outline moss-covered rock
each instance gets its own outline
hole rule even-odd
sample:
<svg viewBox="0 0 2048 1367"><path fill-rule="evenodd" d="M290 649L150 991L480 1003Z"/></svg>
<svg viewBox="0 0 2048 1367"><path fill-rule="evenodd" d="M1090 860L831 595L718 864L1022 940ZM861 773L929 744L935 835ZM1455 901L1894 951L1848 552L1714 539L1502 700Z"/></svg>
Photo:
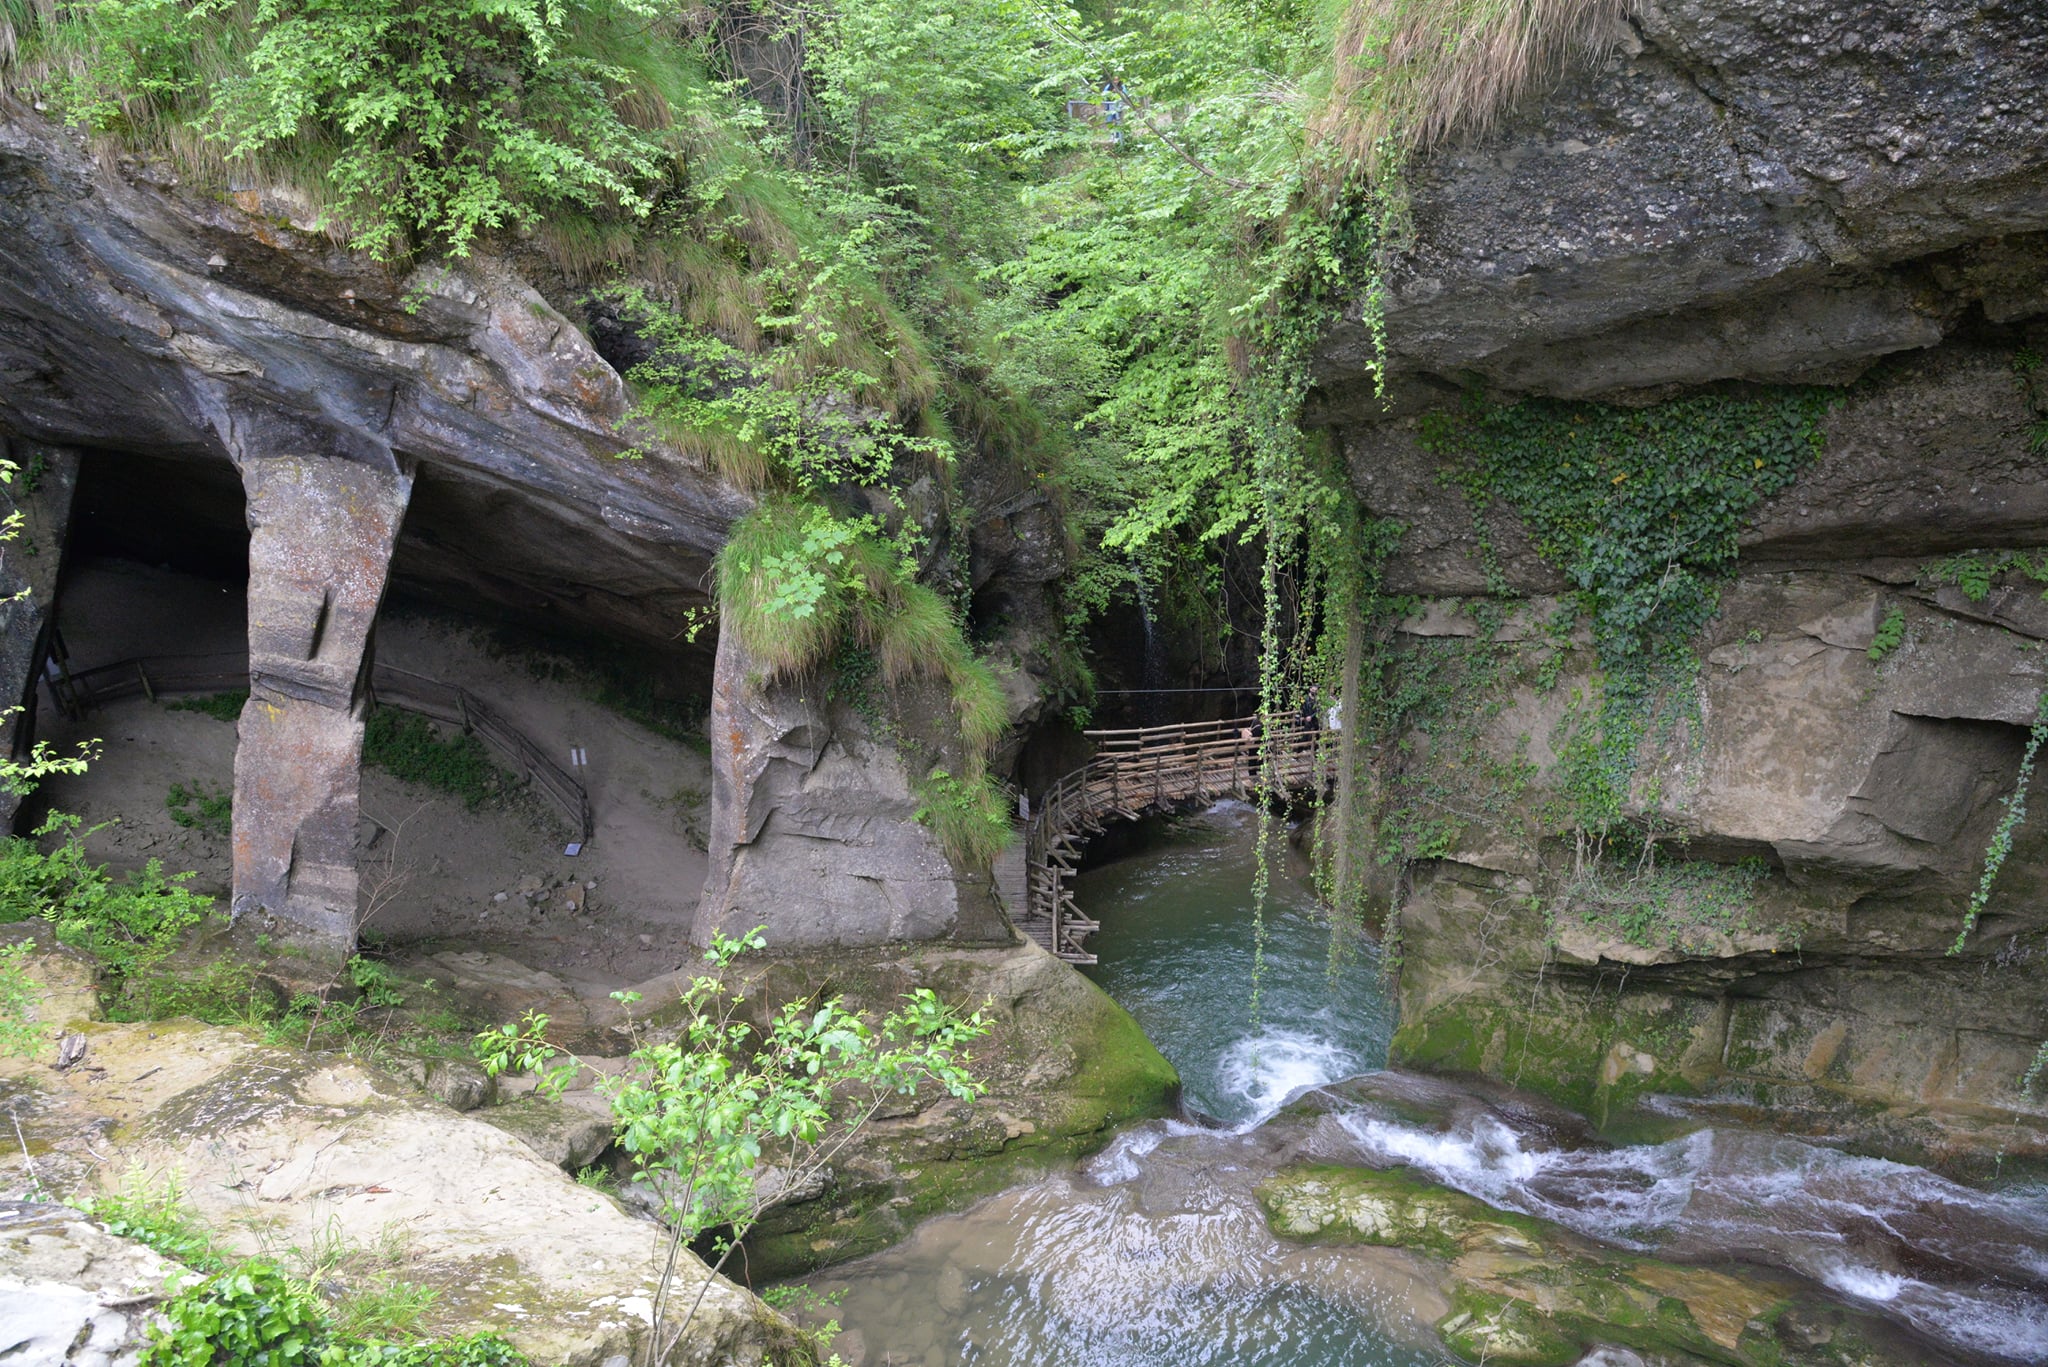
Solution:
<svg viewBox="0 0 2048 1367"><path fill-rule="evenodd" d="M971 1107L935 1093L877 1118L839 1158L821 1195L769 1212L747 1241L748 1268L757 1281L794 1274L874 1251L901 1239L921 1217L952 1210L1096 1151L1130 1122L1171 1113L1178 1101L1179 1077L1127 1012L1087 979L1032 944L992 950L907 946L767 958L751 963L747 988L757 1008L818 994L842 996L853 1007L886 1012L912 987L930 987L951 1006L984 1009L992 1029L974 1050L973 1069L989 1090ZM646 1003L661 1001L660 985L643 988Z"/></svg>
<svg viewBox="0 0 2048 1367"><path fill-rule="evenodd" d="M1257 1190L1272 1231L1289 1240L1407 1247L1439 1261L1449 1311L1435 1325L1448 1348L1466 1358L1514 1367L1568 1367L1598 1344L1622 1345L1667 1364L1715 1363L1746 1367L1877 1367L1921 1361L1879 1322L1807 1300L1792 1279L1753 1269L1689 1267L1602 1248L1543 1221L1503 1211L1404 1171L1303 1165L1283 1169Z"/></svg>

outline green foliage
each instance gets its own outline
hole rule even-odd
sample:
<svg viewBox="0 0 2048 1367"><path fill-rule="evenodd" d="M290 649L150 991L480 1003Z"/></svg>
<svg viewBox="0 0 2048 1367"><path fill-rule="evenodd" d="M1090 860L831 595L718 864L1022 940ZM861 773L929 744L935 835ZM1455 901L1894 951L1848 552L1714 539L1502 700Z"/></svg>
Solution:
<svg viewBox="0 0 2048 1367"><path fill-rule="evenodd" d="M337 205L352 245L389 258L424 242L463 256L483 232L535 223L545 211L567 207L646 216L676 152L660 104L632 64L629 46L672 31L673 7L645 0L96 0L64 11L43 38L56 67L43 89L73 124L145 138L189 123L231 163L282 155L312 167Z"/></svg>
<svg viewBox="0 0 2048 1367"><path fill-rule="evenodd" d="M59 941L93 955L111 985L110 1016L138 1018L153 1014L153 993L159 988L155 971L180 944L185 934L208 917L212 900L188 890L191 873L165 875L160 861L151 859L143 869L116 879L86 856L77 818L53 812L30 838L10 837L0 842L0 923L40 917L54 924ZM45 853L36 842L55 837L54 846Z"/></svg>
<svg viewBox="0 0 2048 1367"><path fill-rule="evenodd" d="M162 1306L162 1322L153 1328L151 1340L141 1359L142 1367L281 1367L318 1362L325 1317L316 1295L272 1265L253 1260L216 1273Z"/></svg>
<svg viewBox="0 0 2048 1367"><path fill-rule="evenodd" d="M402 1006L406 1000L396 976L386 965L354 954L346 963L346 968L353 985L362 992L365 1002L372 1007L387 1008Z"/></svg>
<svg viewBox="0 0 2048 1367"><path fill-rule="evenodd" d="M185 828L225 837L232 832L232 793L224 790L209 791L203 783L196 780L189 786L175 782L166 790L165 805L174 823Z"/></svg>
<svg viewBox="0 0 2048 1367"><path fill-rule="evenodd" d="M1492 631L1482 624L1482 634L1474 638L1446 637L1414 640L1393 651L1368 680L1364 703L1371 716L1382 718L1391 751L1382 767L1376 858L1387 864L1445 857L1455 851L1469 826L1505 821L1533 775L1534 766L1520 752L1502 759L1487 742L1487 729L1505 707L1518 674L1516 648L1491 641Z"/></svg>
<svg viewBox="0 0 2048 1367"><path fill-rule="evenodd" d="M593 1068L595 1086L611 1105L620 1147L660 1195L672 1233L670 1258L655 1305L651 1361L662 1361L686 1328L707 1286L771 1200L755 1180L765 1155L780 1170L787 1188L821 1172L885 1104L928 1087L970 1102L984 1090L968 1070L964 1046L988 1030L979 1011L963 1018L923 987L903 996L901 1007L876 1023L846 1010L837 998L789 1003L758 1029L745 1021L746 997L725 980L742 954L765 947L757 931L737 939L717 934L705 956L709 968L680 991L674 1027L656 1036L636 1023L630 1065L620 1074ZM544 1091L557 1095L588 1065L549 1040L547 1016L530 1013L520 1022L477 1036L476 1053L492 1076L509 1069L536 1071ZM723 1231L718 1259L683 1310L673 1280L676 1250L716 1229ZM614 994L630 1007L639 995Z"/></svg>
<svg viewBox="0 0 2048 1367"><path fill-rule="evenodd" d="M937 676L947 685L976 779L984 757L1008 727L1008 702L994 673L975 654L950 606L934 591L918 582L900 549L883 542L872 518L841 519L819 504L778 497L767 499L735 526L716 563L723 628L736 632L772 676L801 674L825 664L846 644L860 649L882 683L893 685L915 676Z"/></svg>
<svg viewBox="0 0 2048 1367"><path fill-rule="evenodd" d="M26 941L0 947L0 1057L34 1057L47 1042L32 1018L42 987L27 975L26 962L33 944Z"/></svg>
<svg viewBox="0 0 2048 1367"><path fill-rule="evenodd" d="M771 497L734 525L717 561L721 628L736 632L773 674L795 674L815 667L831 653L855 601L872 593L876 579L895 580L900 574L871 534L878 529L837 518L822 506Z"/></svg>
<svg viewBox="0 0 2048 1367"><path fill-rule="evenodd" d="M1905 636L1906 618L1902 608L1894 606L1888 612L1875 631L1867 655L1873 662L1881 662L1902 644Z"/></svg>
<svg viewBox="0 0 2048 1367"><path fill-rule="evenodd" d="M913 435L884 410L854 407L848 398L885 402L892 391L888 377L833 363L841 349L839 330L849 318L879 333L886 324L870 314L865 277L846 257L855 239L841 243L841 260L812 269L784 312L756 317L765 334L754 351L738 347L654 301L638 286L617 286L606 295L654 350L650 358L629 369L626 377L636 388L635 418L661 428L680 429L722 454L724 471L754 488L773 483L811 493L840 483L880 487L899 466L942 465L951 459L951 444L938 437ZM750 462L736 461L734 451L749 452Z"/></svg>
<svg viewBox="0 0 2048 1367"><path fill-rule="evenodd" d="M494 762L485 746L470 733L459 731L445 735L427 718L383 706L371 711L364 733L363 762L391 773L395 778L457 796L472 811L501 796L511 786L512 778Z"/></svg>
<svg viewBox="0 0 2048 1367"><path fill-rule="evenodd" d="M338 1325L313 1288L268 1262L254 1259L226 1267L165 1303L139 1367L529 1367L527 1359L499 1335L488 1331L436 1342L393 1343L359 1336ZM394 1317L406 1308L422 1308L416 1293L402 1305L387 1306Z"/></svg>
<svg viewBox="0 0 2048 1367"><path fill-rule="evenodd" d="M1983 602L1989 595L1995 581L2003 575L2018 575L2044 586L2042 596L2048 599L2048 549L2031 552L2020 550L1964 552L1924 566L1919 577L1930 583L1957 587L1971 603Z"/></svg>
<svg viewBox="0 0 2048 1367"><path fill-rule="evenodd" d="M1630 868L1611 856L1588 861L1558 894L1553 912L1558 919L1570 918L1636 946L1705 954L1718 953L1720 938L1753 930L1751 915L1756 891L1769 872L1760 858L1729 865L1696 860L1658 861L1653 850L1647 850Z"/></svg>
<svg viewBox="0 0 2048 1367"><path fill-rule="evenodd" d="M246 689L229 691L165 703L166 710L195 712L232 724L237 722L249 696Z"/></svg>
<svg viewBox="0 0 2048 1367"><path fill-rule="evenodd" d="M2001 802L2003 811L1986 849L1984 867L1978 884L1967 904L1962 925L1948 952L1951 956L1962 951L1987 904L1997 877L2011 852L2014 837L2026 818L2027 792L2042 745L2048 741L2048 691L2044 691L2038 702L2036 718L2031 728L2013 789Z"/></svg>
<svg viewBox="0 0 2048 1367"><path fill-rule="evenodd" d="M139 1241L165 1257L205 1274L225 1271L229 1261L213 1237L188 1206L175 1174L158 1183L150 1183L139 1171L130 1173L120 1193L99 1196L91 1204L90 1214L112 1234Z"/></svg>
<svg viewBox="0 0 2048 1367"><path fill-rule="evenodd" d="M934 768L919 785L914 819L934 829L953 861L974 868L987 870L1015 835L1009 804L1002 791L986 781L957 779L944 768Z"/></svg>
<svg viewBox="0 0 2048 1367"><path fill-rule="evenodd" d="M1422 431L1426 448L1458 461L1446 474L1466 495L1479 522L1485 556L1486 513L1497 502L1513 508L1527 525L1542 556L1565 574L1589 623L1602 668L1596 711L1585 717L1576 760L1582 824L1603 830L1619 810L1633 773L1636 748L1654 721L1653 695L1684 685L1695 668L1690 643L1718 611L1718 581L1735 563L1739 530L1755 503L1788 485L1821 448L1821 421L1833 400L1826 390L1784 389L1753 397L1702 395L1635 410L1541 399L1500 406L1475 395L1460 412L1431 414Z"/></svg>
<svg viewBox="0 0 2048 1367"><path fill-rule="evenodd" d="M135 1171L119 1193L97 1197L89 1213L112 1234L140 1241L164 1256L204 1275L204 1280L185 1287L165 1305L141 1359L142 1367L529 1367L523 1355L494 1333L482 1333L433 1342L384 1343L376 1334L395 1334L413 1341L418 1318L434 1300L433 1290L388 1276L361 1276L364 1251L325 1239L300 1277L268 1259L233 1260L186 1203L175 1175L154 1184ZM352 1283L330 1307L319 1290L344 1280Z"/></svg>

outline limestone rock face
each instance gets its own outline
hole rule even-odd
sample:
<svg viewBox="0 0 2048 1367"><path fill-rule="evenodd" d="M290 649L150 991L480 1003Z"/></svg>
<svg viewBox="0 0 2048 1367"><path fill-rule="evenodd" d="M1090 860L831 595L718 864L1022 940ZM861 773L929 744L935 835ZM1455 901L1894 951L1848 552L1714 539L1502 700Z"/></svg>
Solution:
<svg viewBox="0 0 2048 1367"><path fill-rule="evenodd" d="M2048 838L2040 834L2041 784L1976 935L1950 953L2047 683L2048 604L2021 574L1973 598L1931 568L1956 552L2048 544L2048 388L2030 361L2048 341L2048 10L2020 3L1962 9L1750 0L1643 0L1611 29L1608 49L1486 137L1424 156L1409 176L1412 233L1385 259L1387 398L1371 393L1369 336L1357 311L1322 347L1320 420L1333 425L1362 505L1406 528L1385 582L1421 600L1390 642L1409 661L1490 637L1505 663L1457 724L1411 729L1381 775L1427 793L1444 839L1381 893L1402 908L1401 1060L1519 1079L1609 1120L1653 1092L1663 1106L1822 1129L1875 1149L1969 1165L2001 1154L2048 1159L2048 1101L2022 1083L2048 1028L2048 991L2035 968L2048 942ZM1661 866L1616 870L1574 837L1569 756L1600 674L1589 636L1550 627L1570 587L1511 509L1486 509L1484 529L1420 436L1423 418L1475 384L1497 395L1639 403L1726 391L1735 381L1841 385L1812 464L1750 515L1719 616L1694 643L1698 679L1643 745L1620 820L1662 836ZM1904 639L1878 661L1867 652L1893 614Z"/></svg>
<svg viewBox="0 0 2048 1367"><path fill-rule="evenodd" d="M1582 398L1722 380L1842 380L1880 356L1932 346L1976 311L1999 324L2048 308L2048 112L2037 94L2048 81L2048 15L2026 2L1934 9L1870 0L1644 0L1613 26L1610 53L1513 118L1499 135L1427 157L1409 177L1414 236L1392 261L1385 317L1395 369L1456 385L1475 377L1504 389ZM1359 376L1371 354L1370 336L1355 314L1323 347L1323 379L1338 387Z"/></svg>
<svg viewBox="0 0 2048 1367"><path fill-rule="evenodd" d="M405 574L456 603L482 601L538 619L668 643L686 608L702 604L708 560L747 501L705 469L662 454L621 461L624 385L583 334L505 263L483 259L397 271L336 247L289 197L248 191L225 203L182 192L165 172L141 165L103 171L66 132L13 101L0 101L0 425L25 439L205 462L315 455L417 474L421 487L402 555Z"/></svg>
<svg viewBox="0 0 2048 1367"><path fill-rule="evenodd" d="M714 933L739 934L758 926L777 950L825 944L868 945L894 941L946 939L971 943L1008 943L1013 937L986 871L957 868L933 831L913 818L919 804L903 744L883 740L854 708L833 699L829 677L771 681L734 632L720 639L710 722L712 769L710 866L693 933L702 944ZM907 687L897 710L933 718L933 749L945 753L949 704L933 685Z"/></svg>
<svg viewBox="0 0 2048 1367"><path fill-rule="evenodd" d="M132 1166L150 1173L176 1172L197 1215L243 1254L333 1245L402 1249L394 1274L437 1290L420 1328L436 1335L496 1328L536 1361L587 1367L640 1354L665 1249L663 1232L540 1159L521 1140L470 1115L457 1114L345 1058L266 1047L233 1030L174 1023L86 1026L90 1064L59 1075L38 1064L0 1061L0 1084L31 1096L22 1122L41 1177L117 1189ZM709 1367L807 1360L787 1323L752 1296L720 1278L712 1284L688 1336L666 1360L670 1367ZM28 1175L19 1154L0 1159L0 1189L25 1185ZM685 1251L681 1274L693 1291L707 1270Z"/></svg>
<svg viewBox="0 0 2048 1367"><path fill-rule="evenodd" d="M176 1281L196 1281L196 1275L139 1243L108 1234L76 1210L60 1205L27 1201L0 1201L0 1359L27 1364L63 1364L67 1367L132 1367L147 1344L149 1321Z"/></svg>

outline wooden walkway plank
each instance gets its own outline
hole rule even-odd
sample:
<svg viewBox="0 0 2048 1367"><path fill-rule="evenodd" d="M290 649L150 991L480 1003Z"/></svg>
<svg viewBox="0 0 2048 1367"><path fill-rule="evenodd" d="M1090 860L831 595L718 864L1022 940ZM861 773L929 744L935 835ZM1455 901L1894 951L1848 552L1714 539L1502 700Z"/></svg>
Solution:
<svg viewBox="0 0 2048 1367"><path fill-rule="evenodd" d="M1292 719L1239 718L1211 722L1085 733L1099 748L1088 764L1062 777L1040 797L1026 828L1025 916L1019 925L1027 935L1071 963L1095 963L1082 941L1100 925L1079 912L1069 883L1086 837L1103 832L1106 819L1138 820L1145 812L1223 796L1254 797L1265 774L1270 788L1290 791L1315 786L1323 775L1319 730Z"/></svg>

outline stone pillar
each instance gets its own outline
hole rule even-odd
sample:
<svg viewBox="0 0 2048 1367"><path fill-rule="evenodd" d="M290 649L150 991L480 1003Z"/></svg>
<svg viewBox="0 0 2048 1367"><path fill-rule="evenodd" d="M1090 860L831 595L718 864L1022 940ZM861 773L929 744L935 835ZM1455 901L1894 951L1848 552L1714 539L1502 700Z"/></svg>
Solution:
<svg viewBox="0 0 2048 1367"><path fill-rule="evenodd" d="M54 621L55 597L79 473L79 455L71 449L0 439L0 455L15 466L11 480L0 486L0 519L18 515L20 521L6 541L0 541L0 706L9 709L0 723L7 754L22 755L33 742L38 682L46 660ZM0 783L0 825L12 818L23 794Z"/></svg>
<svg viewBox="0 0 2048 1367"><path fill-rule="evenodd" d="M369 639L412 482L402 471L339 458L288 455L240 459L251 532L249 598L250 697L240 717L235 768L233 910L237 922L254 912L277 918L279 935L308 947L345 954L353 948L357 927L356 833Z"/></svg>

